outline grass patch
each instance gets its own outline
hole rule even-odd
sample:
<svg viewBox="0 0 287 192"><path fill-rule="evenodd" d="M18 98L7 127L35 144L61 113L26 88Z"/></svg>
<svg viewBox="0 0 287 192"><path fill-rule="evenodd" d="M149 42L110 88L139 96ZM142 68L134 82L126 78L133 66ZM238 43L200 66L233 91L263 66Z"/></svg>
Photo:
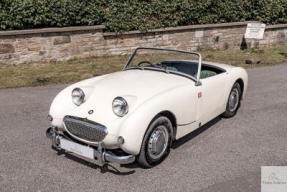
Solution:
<svg viewBox="0 0 287 192"><path fill-rule="evenodd" d="M279 45L275 46L258 48L255 48L243 50L223 50L213 51L209 50L201 52L203 57L203 60L207 61L211 61L228 64L236 66L240 66L246 68L250 68L263 66L280 64L286 62L287 62L287 45ZM261 62L260 64L245 64L246 59L250 59L251 58L258 58L262 61Z"/></svg>
<svg viewBox="0 0 287 192"><path fill-rule="evenodd" d="M98 57L80 58L64 61L50 62L26 64L10 65L0 65L0 88L34 86L61 83L71 83L96 76L121 70L124 66L129 56L110 56L108 57ZM256 48L244 50L206 50L200 51L203 57L203 60L229 64L246 68L261 66L280 64L286 62L287 62L287 45L278 45L276 46L261 48ZM254 57L261 59L261 64L249 65L245 64L245 60Z"/></svg>

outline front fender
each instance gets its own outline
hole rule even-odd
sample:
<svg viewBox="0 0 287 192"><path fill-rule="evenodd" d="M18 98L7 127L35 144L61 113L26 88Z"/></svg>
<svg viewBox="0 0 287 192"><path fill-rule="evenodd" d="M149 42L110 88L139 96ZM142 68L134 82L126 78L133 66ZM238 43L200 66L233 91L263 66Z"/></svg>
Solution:
<svg viewBox="0 0 287 192"><path fill-rule="evenodd" d="M84 80L80 82L71 85L59 92L53 100L50 107L49 113L53 118L52 125L55 126L59 127L63 127L63 117L66 115L71 111L78 107L72 101L71 95L72 91L74 88L79 87L83 89L86 95L86 100L89 96L89 93L93 91L90 89L92 89L91 85L97 81L98 81L105 77L105 75L101 76L100 76Z"/></svg>
<svg viewBox="0 0 287 192"><path fill-rule="evenodd" d="M155 116L164 111L168 111L174 114L176 118L177 124L183 124L191 122L193 117L195 118L196 107L194 83L191 82L190 86L177 87L170 90L166 91L151 98L145 102L134 111L129 116L122 124L118 135L124 137L124 144L122 144L121 148L128 153L135 155L139 154L143 139L149 125Z"/></svg>

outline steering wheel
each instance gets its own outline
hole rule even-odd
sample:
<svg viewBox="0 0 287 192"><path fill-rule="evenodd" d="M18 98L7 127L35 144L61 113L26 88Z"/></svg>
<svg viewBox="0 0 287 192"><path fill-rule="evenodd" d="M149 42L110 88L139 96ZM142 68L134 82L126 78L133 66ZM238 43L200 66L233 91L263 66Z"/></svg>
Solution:
<svg viewBox="0 0 287 192"><path fill-rule="evenodd" d="M149 64L153 66L154 64L148 61L142 61L140 62L136 65L140 66L145 63Z"/></svg>

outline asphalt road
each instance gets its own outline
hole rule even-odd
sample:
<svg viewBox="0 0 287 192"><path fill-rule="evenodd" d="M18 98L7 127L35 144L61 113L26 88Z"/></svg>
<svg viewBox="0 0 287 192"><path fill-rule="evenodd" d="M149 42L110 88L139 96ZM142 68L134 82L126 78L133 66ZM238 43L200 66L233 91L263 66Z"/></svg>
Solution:
<svg viewBox="0 0 287 192"><path fill-rule="evenodd" d="M287 63L277 66L252 69L248 70L249 78L249 86L247 95L237 115L231 119L223 119L217 118L208 125L189 135L176 143L168 158L160 165L152 169L143 169L134 164L123 167L116 165L111 166L106 170L101 169L97 166L86 162L72 156L60 155L50 148L50 141L46 138L44 133L49 124L46 118L50 104L54 96L65 86L59 85L32 88L0 89L0 191L37 191L41 192L48 191L198 191L202 192L227 191L260 191L260 167L269 165L278 166L287 166Z"/></svg>

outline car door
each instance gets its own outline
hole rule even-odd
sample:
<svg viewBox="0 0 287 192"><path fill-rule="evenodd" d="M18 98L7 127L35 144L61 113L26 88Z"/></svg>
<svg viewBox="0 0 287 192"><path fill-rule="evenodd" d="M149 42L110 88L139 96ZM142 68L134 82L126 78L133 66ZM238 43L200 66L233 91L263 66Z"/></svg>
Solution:
<svg viewBox="0 0 287 192"><path fill-rule="evenodd" d="M226 84L226 77L227 73L226 72L224 73L218 74L214 76L203 79L200 80L201 84L196 87L198 96L197 115L197 121L202 125L206 123L219 115L224 112L225 108L224 103L225 103L224 92Z"/></svg>

